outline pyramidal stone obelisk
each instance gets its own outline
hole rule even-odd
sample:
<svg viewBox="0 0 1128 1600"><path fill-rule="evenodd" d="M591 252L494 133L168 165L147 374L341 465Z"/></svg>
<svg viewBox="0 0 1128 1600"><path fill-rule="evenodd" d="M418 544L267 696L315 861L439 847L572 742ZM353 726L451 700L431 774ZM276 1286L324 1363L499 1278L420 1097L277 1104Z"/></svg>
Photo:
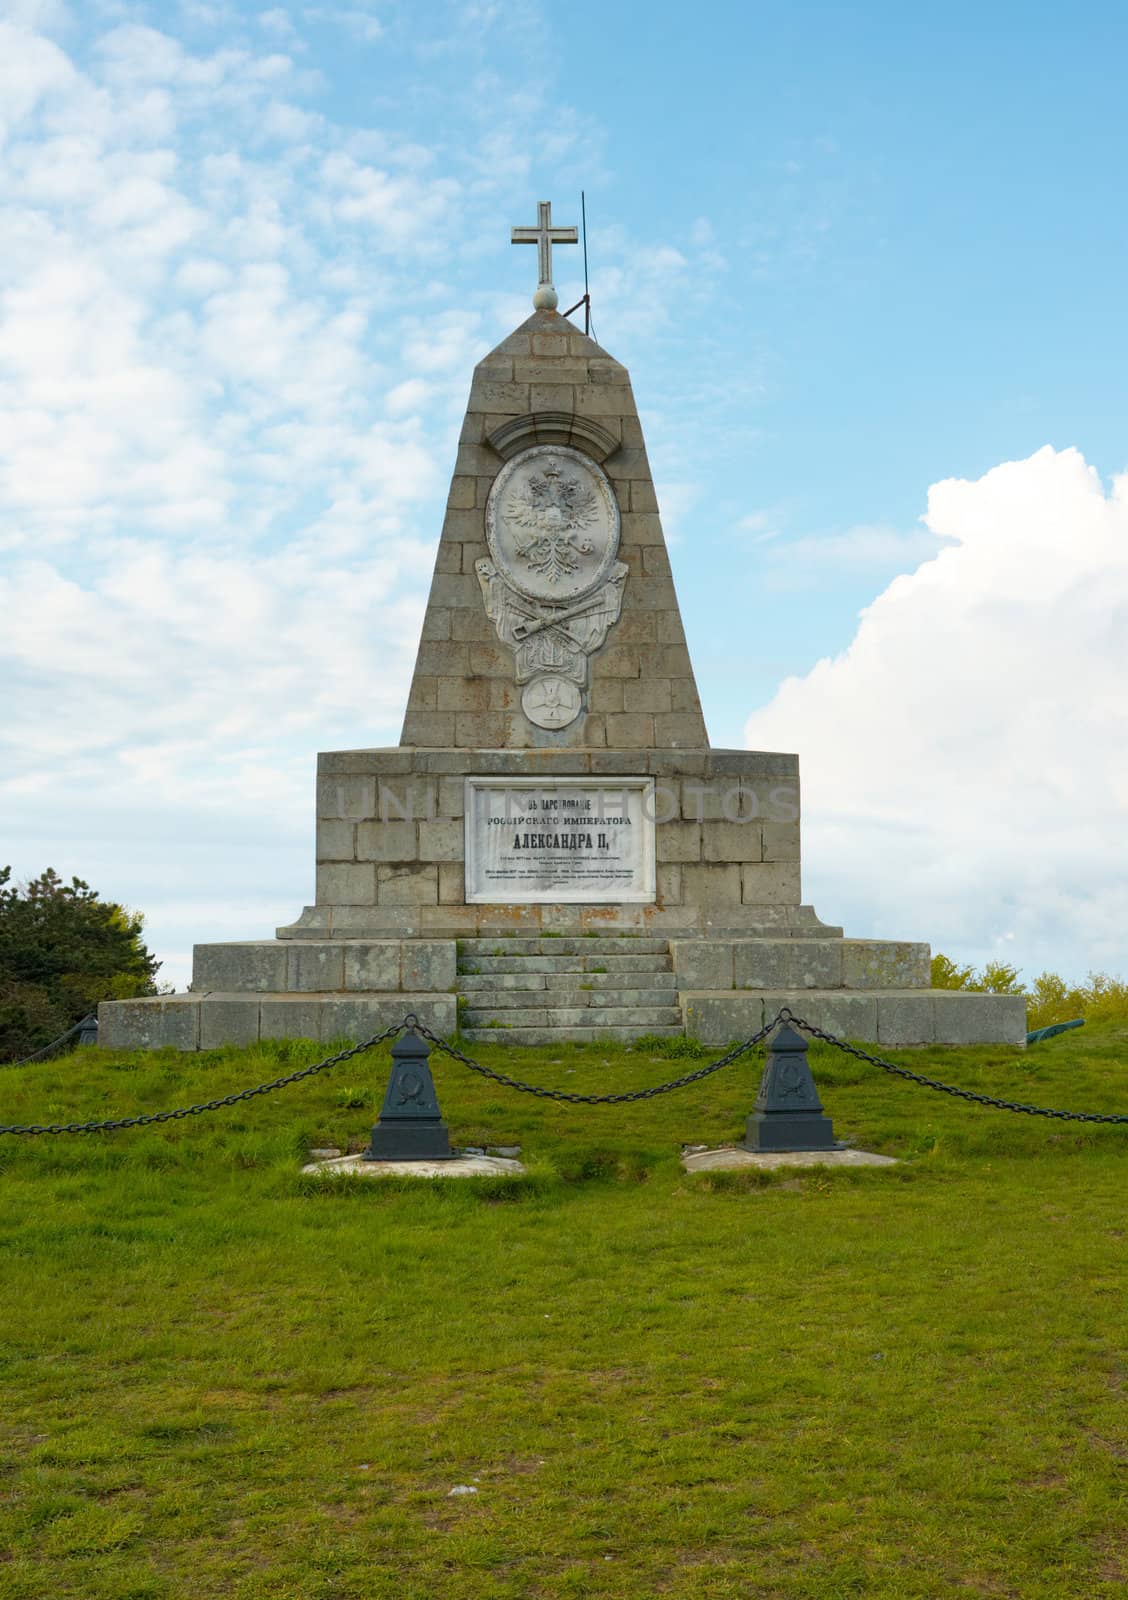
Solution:
<svg viewBox="0 0 1128 1600"><path fill-rule="evenodd" d="M185 994L102 1006L99 1042L111 1047L205 1048L268 1037L363 1038L413 1010L438 1032L520 1043L686 1031L713 1042L753 1033L782 1005L837 1033L887 1044L1023 1040L1025 1019L1021 998L930 991L927 944L845 938L800 901L800 775L795 754L710 749L628 371L556 309L551 246L575 241L576 229L553 227L549 203L540 203L537 227L514 229L514 243L536 243L540 269L533 314L478 364L473 376L399 747L324 753L318 757L316 901L271 941L196 945L192 988Z"/></svg>

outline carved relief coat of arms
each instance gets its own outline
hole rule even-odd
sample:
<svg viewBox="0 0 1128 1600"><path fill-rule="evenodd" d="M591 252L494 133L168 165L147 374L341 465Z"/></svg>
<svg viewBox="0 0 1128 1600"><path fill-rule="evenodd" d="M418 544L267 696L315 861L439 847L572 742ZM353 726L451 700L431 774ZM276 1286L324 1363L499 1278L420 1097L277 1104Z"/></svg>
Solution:
<svg viewBox="0 0 1128 1600"><path fill-rule="evenodd" d="M500 639L514 650L517 682L526 686L521 700L525 715L539 727L558 728L570 724L583 710L588 684L588 656L602 645L620 613L627 566L615 559L620 539L619 509L609 482L596 463L571 447L533 446L508 461L493 484L486 510L487 539L492 558L475 564L488 612Z"/></svg>

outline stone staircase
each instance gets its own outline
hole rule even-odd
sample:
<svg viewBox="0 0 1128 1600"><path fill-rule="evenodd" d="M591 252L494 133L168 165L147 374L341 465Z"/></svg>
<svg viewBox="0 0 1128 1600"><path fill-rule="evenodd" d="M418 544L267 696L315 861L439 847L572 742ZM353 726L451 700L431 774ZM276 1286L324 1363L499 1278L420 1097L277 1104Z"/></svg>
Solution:
<svg viewBox="0 0 1128 1600"><path fill-rule="evenodd" d="M685 1031L667 939L655 937L602 935L594 937L472 938L459 941L456 984L460 1032L471 1041L535 1045L569 1041L590 1042L600 1039L631 1040L643 1034L678 1036Z"/></svg>

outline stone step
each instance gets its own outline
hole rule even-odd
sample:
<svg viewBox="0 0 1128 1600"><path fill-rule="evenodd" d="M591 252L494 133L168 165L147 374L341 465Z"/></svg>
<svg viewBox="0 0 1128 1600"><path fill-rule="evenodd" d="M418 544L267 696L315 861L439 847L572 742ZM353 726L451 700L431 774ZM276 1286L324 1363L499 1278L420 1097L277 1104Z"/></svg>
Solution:
<svg viewBox="0 0 1128 1600"><path fill-rule="evenodd" d="M566 1043L630 1043L642 1034L664 1037L681 1037L684 1033L682 1025L672 1026L654 1026L552 1027L530 1026L500 1028L465 1029L462 1034L463 1039L472 1043L514 1046L556 1046Z"/></svg>
<svg viewBox="0 0 1128 1600"><path fill-rule="evenodd" d="M627 1008L650 1007L673 1008L679 1010L676 993L665 989L629 987L606 990L575 988L534 988L474 991L465 997L470 1007L480 1010L494 1010L520 1008L564 1007Z"/></svg>
<svg viewBox="0 0 1128 1600"><path fill-rule="evenodd" d="M615 935L569 937L523 937L483 936L459 939L459 953L469 956L514 955L589 955L595 953L648 954L667 955L669 942L667 938Z"/></svg>
<svg viewBox="0 0 1128 1600"><path fill-rule="evenodd" d="M677 991L677 980L672 972L661 970L640 973L586 972L575 970L547 973L521 971L510 973L460 973L456 979L457 991L467 994L521 989L533 991L574 988L581 980L584 987L599 991L616 990L623 987L638 987L644 984L647 989L661 990L673 996Z"/></svg>
<svg viewBox="0 0 1128 1600"><path fill-rule="evenodd" d="M605 955L552 955L459 957L459 972L468 974L533 972L546 973L577 972L612 973L670 971L668 959L654 954L636 955L609 954Z"/></svg>
<svg viewBox="0 0 1128 1600"><path fill-rule="evenodd" d="M637 987L667 992L672 998L677 996L677 981L675 975L667 968L640 968L621 971L597 972L588 967L582 972L582 987L600 991L615 991L622 987L629 988ZM545 985L549 990L571 987L574 975L565 973L545 974Z"/></svg>
<svg viewBox="0 0 1128 1600"><path fill-rule="evenodd" d="M574 973L582 970L581 958L566 956L499 956L459 957L456 982L464 975L499 974Z"/></svg>
<svg viewBox="0 0 1128 1600"><path fill-rule="evenodd" d="M673 1026L681 1027L681 1012L677 1007L665 1006L623 1007L602 1006L592 1007L573 1007L521 1008L466 1008L459 1011L459 1022L463 1029L484 1029L493 1021L504 1027L630 1027L642 1034L656 1027Z"/></svg>
<svg viewBox="0 0 1128 1600"><path fill-rule="evenodd" d="M535 972L522 969L516 972L486 973L458 972L455 982L457 992L470 994L485 991L490 993L514 990L543 992L548 986L549 980L567 985L575 983L580 975L574 972L554 973Z"/></svg>

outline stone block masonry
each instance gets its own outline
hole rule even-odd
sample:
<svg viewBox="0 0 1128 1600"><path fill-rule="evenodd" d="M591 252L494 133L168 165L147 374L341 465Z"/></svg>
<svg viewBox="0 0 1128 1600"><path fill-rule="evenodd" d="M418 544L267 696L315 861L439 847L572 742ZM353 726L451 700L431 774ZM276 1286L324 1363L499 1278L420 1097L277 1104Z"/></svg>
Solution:
<svg viewBox="0 0 1128 1600"><path fill-rule="evenodd" d="M576 928L651 931L690 936L766 930L799 937L831 933L800 900L798 761L792 754L651 747L640 751L562 748L475 750L456 747L322 753L318 764L317 898L297 922L277 930L280 940L377 937L395 930L412 935L470 936L502 927L552 931ZM616 776L653 779L652 813L659 878L654 902L646 905L467 905L465 887L465 787L468 776L533 781L550 789L555 780L588 777L613 783ZM775 859L764 860L766 839Z"/></svg>
<svg viewBox="0 0 1128 1600"><path fill-rule="evenodd" d="M341 1041L359 1041L401 1021L409 1010L435 1031L448 1036L458 1026L455 995L347 996L336 994L279 994L258 996L190 993L163 998L104 1003L99 1008L99 1046L110 1050L173 1049L187 1051L245 1045L269 1038L297 1038L328 1046Z"/></svg>
<svg viewBox="0 0 1128 1600"><path fill-rule="evenodd" d="M475 368L401 740L408 747L534 748L701 749L708 743L658 512L658 503L628 373L616 360L554 312L538 311ZM583 714L565 727L548 730L529 721L513 688L514 660L484 616L476 569L487 556L486 507L491 487L508 459L536 443L575 449L599 462L609 478L622 526L618 556L628 569L619 621L591 657L591 679ZM474 638L487 649L471 650Z"/></svg>
<svg viewBox="0 0 1128 1600"><path fill-rule="evenodd" d="M195 945L191 988L185 995L107 1004L99 1009L99 1044L111 1048L148 1048L207 1049L251 1043L267 1038L304 1037L323 1045L343 1038L359 1039L374 1034L413 1011L436 1031L451 1031L457 1024L454 993L458 965L454 940L396 938L379 940L260 941Z"/></svg>
<svg viewBox="0 0 1128 1600"><path fill-rule="evenodd" d="M210 1049L268 1038L363 1039L413 1011L441 1035L463 1026L470 1036L524 1044L690 1032L717 1044L755 1032L782 1004L834 1031L879 1045L1021 1040L1024 1018L1014 997L932 993L926 944L848 939L802 902L800 772L796 755L710 749L635 399L626 368L554 311L540 309L478 364L471 383L399 747L328 752L318 757L314 902L272 939L196 946L192 988L185 994L101 1006L100 1044L110 1048ZM524 797L522 834L488 831L511 814L489 809L508 778ZM630 779L631 805L598 812L618 779ZM620 833L584 832L585 806ZM476 888L467 894L467 829ZM467 779L495 780L476 786L468 821Z"/></svg>
<svg viewBox="0 0 1128 1600"><path fill-rule="evenodd" d="M679 986L688 990L792 990L848 988L853 990L928 989L930 982L930 953L928 945L891 941L846 939L790 940L770 939L720 940L709 937L670 944Z"/></svg>
<svg viewBox="0 0 1128 1600"><path fill-rule="evenodd" d="M198 993L221 992L369 992L388 993L449 992L455 983L456 953L454 941L388 939L284 943L275 941L195 945L192 990Z"/></svg>
<svg viewBox="0 0 1128 1600"><path fill-rule="evenodd" d="M718 1048L753 1034L785 1006L806 1021L843 1039L859 1041L880 1052L882 1048L989 1043L1019 1047L1024 1044L1026 1025L1025 1004L1022 997L948 991L908 991L893 989L859 991L842 988L830 990L694 991L678 990L687 1033Z"/></svg>

